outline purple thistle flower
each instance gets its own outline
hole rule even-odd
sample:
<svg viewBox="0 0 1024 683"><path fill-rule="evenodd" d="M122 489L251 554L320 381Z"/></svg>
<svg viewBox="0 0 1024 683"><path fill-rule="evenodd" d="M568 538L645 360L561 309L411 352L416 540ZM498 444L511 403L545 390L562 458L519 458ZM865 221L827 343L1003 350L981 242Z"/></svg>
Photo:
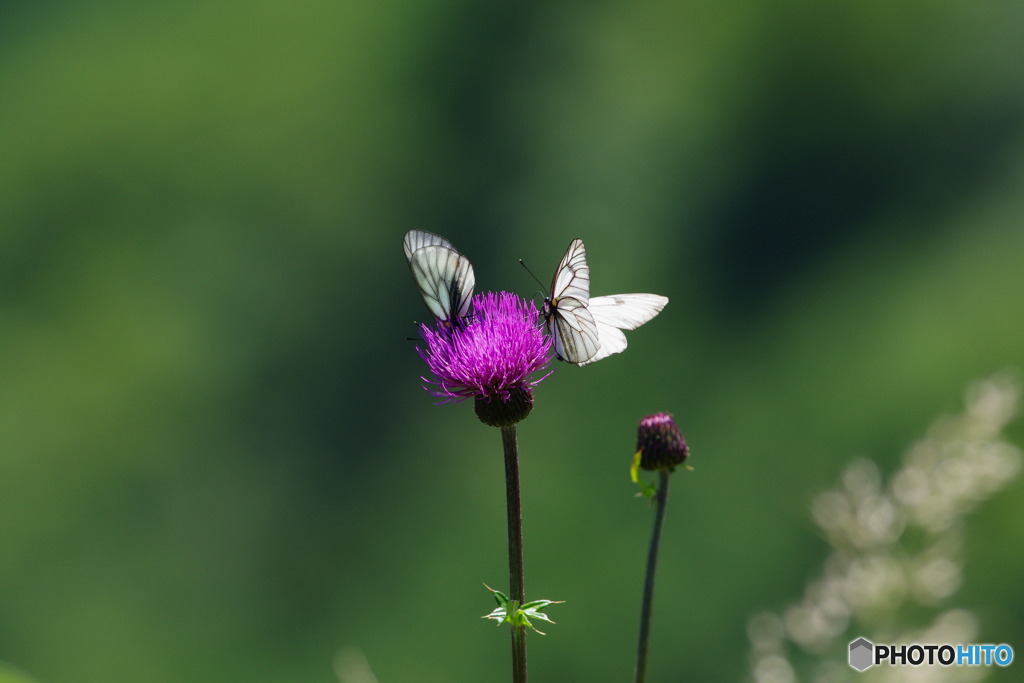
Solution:
<svg viewBox="0 0 1024 683"><path fill-rule="evenodd" d="M549 375L533 380L532 375L546 367L552 360L550 339L543 334L538 310L534 305L509 292L477 294L473 299L474 314L462 325L446 327L421 324L421 332L427 349L416 348L433 375L433 379L423 378L425 389L435 396L454 402L476 397L478 402L493 403L496 397L506 404L515 399L532 401L532 388Z"/></svg>

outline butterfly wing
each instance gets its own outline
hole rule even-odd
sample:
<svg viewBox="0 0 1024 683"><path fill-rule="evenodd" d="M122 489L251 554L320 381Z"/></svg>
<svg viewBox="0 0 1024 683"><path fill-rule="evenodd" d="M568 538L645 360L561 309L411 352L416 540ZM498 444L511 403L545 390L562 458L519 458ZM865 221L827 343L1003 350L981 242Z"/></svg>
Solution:
<svg viewBox="0 0 1024 683"><path fill-rule="evenodd" d="M420 230L410 230L406 234L403 240L403 248L407 259L411 260L412 254L417 250L426 246L443 246L454 250L454 246L446 239L436 234Z"/></svg>
<svg viewBox="0 0 1024 683"><path fill-rule="evenodd" d="M556 354L559 359L578 364L585 361L597 353L599 346L597 328L593 317L588 310L590 280L584 244L581 239L574 239L567 249L552 279L550 294L545 301L544 312L547 330L553 341Z"/></svg>
<svg viewBox="0 0 1024 683"><path fill-rule="evenodd" d="M572 240L552 278L549 301L556 302L563 297L572 297L582 302L584 307L588 304L590 283L589 268L586 262L586 253L583 241L579 238Z"/></svg>
<svg viewBox="0 0 1024 683"><path fill-rule="evenodd" d="M593 317L598 334L599 344L598 350L590 357L579 363L581 365L592 363L624 350L627 346L626 338L621 329L635 329L655 317L668 302L667 297L653 294L622 294L590 298L588 308Z"/></svg>
<svg viewBox="0 0 1024 683"><path fill-rule="evenodd" d="M663 296L643 293L645 294L624 294L594 297L589 300L589 307L597 321L621 329L635 329L654 318L664 307L668 302L668 298Z"/></svg>
<svg viewBox="0 0 1024 683"><path fill-rule="evenodd" d="M559 359L576 364L582 364L595 355L600 348L598 328L593 316L584 302L574 297L563 297L558 300L556 307L550 308L547 323L548 334L552 337L556 354Z"/></svg>
<svg viewBox="0 0 1024 683"><path fill-rule="evenodd" d="M408 257L414 280L428 309L437 320L450 323L455 319L463 319L468 315L475 282L475 276L469 260L461 254L444 238L425 231L413 230L406 234L403 245Z"/></svg>

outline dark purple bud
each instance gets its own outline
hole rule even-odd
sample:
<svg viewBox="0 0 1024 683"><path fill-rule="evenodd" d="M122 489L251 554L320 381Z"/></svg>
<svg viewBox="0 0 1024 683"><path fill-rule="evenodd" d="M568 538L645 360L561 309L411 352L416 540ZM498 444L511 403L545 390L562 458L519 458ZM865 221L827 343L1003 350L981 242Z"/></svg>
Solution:
<svg viewBox="0 0 1024 683"><path fill-rule="evenodd" d="M671 471L686 460L689 454L688 446L671 414L667 413L658 413L642 418L639 424L636 450L641 453L640 467L648 471L665 470Z"/></svg>

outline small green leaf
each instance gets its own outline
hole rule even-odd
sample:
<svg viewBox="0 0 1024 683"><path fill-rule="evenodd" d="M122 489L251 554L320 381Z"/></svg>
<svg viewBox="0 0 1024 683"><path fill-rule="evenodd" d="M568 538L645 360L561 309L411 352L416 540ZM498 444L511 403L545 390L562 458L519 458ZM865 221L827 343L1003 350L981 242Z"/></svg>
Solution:
<svg viewBox="0 0 1024 683"><path fill-rule="evenodd" d="M637 496L646 498L652 501L658 489L655 485L648 484L640 479L639 472L642 456L642 451L637 451L634 456L630 470L630 474L632 481L640 486L640 491Z"/></svg>
<svg viewBox="0 0 1024 683"><path fill-rule="evenodd" d="M529 618L533 618L543 620L549 623L555 623L548 615L541 611L546 607L552 604L559 604L565 601L541 600L536 600L525 604L519 612L519 616L523 625L528 627L541 635L545 634L530 623Z"/></svg>
<svg viewBox="0 0 1024 683"><path fill-rule="evenodd" d="M642 456L642 451L637 451L633 457L632 464L630 470L631 480L635 483L641 483L639 477L639 472Z"/></svg>
<svg viewBox="0 0 1024 683"><path fill-rule="evenodd" d="M491 591L499 607L505 607L509 601L508 596L501 592L486 585L488 584L482 584L490 591Z"/></svg>
<svg viewBox="0 0 1024 683"><path fill-rule="evenodd" d="M495 620L499 625L505 621L507 614L505 608L497 608L488 614L483 616L482 618L491 619Z"/></svg>
<svg viewBox="0 0 1024 683"><path fill-rule="evenodd" d="M544 633L535 628L530 621L530 617L554 623L542 610L552 604L559 604L565 601L545 600L547 599L536 600L525 603L521 606L515 600L509 600L506 595L484 584L486 588L492 592L499 606L490 613L481 617L494 620L500 625L508 621L513 627L527 627L544 636Z"/></svg>

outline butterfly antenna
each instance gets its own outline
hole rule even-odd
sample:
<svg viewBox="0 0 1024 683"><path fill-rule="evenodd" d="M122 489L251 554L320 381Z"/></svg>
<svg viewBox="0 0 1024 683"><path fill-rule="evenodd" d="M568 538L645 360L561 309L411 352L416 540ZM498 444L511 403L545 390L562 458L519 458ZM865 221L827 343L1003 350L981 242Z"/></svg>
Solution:
<svg viewBox="0 0 1024 683"><path fill-rule="evenodd" d="M411 341L422 342L423 340L422 336L410 337L407 336L405 339L407 341ZM420 324L419 322L414 320L413 324L418 327Z"/></svg>
<svg viewBox="0 0 1024 683"><path fill-rule="evenodd" d="M517 260L520 261L519 262L542 288L543 291L544 285L537 277L533 272L533 271L529 269L524 260L521 258Z"/></svg>

